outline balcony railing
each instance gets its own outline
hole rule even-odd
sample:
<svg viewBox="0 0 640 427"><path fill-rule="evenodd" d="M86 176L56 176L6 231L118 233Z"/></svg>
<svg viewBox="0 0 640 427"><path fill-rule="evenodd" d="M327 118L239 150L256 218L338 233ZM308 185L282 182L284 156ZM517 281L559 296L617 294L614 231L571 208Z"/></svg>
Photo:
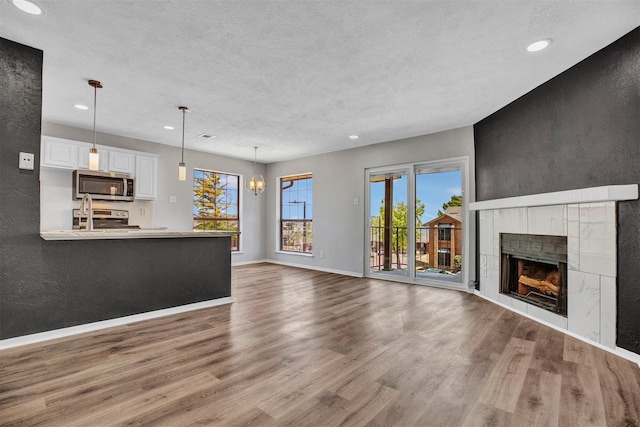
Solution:
<svg viewBox="0 0 640 427"><path fill-rule="evenodd" d="M436 227L417 227L415 238L415 265L418 272L428 271L432 272L439 270L446 274L455 273L461 270L462 238L462 228L440 228ZM406 270L408 266L408 227L391 227L390 259L385 266L384 241L385 228L381 226L370 226L370 267L372 271L391 270Z"/></svg>

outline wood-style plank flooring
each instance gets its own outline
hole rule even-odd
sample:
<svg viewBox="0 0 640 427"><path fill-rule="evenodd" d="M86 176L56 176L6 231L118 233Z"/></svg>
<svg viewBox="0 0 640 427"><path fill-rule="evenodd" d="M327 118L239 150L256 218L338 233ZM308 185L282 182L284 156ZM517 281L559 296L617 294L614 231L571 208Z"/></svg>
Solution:
<svg viewBox="0 0 640 427"><path fill-rule="evenodd" d="M0 425L91 426L134 425L183 426L195 425L242 426L633 426L640 425L640 368L631 362L574 339L464 292L349 277L267 264L233 268L234 304L190 312L0 352Z"/></svg>

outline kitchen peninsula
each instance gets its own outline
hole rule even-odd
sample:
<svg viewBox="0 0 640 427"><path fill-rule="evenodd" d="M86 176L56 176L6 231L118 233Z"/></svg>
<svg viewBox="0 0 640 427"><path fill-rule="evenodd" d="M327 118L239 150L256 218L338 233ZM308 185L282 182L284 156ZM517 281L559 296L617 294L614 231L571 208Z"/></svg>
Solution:
<svg viewBox="0 0 640 427"><path fill-rule="evenodd" d="M207 302L217 306L215 300L231 303L231 256L230 247L232 233L215 232L151 230L98 230L94 231L64 230L41 232L40 262L46 269L46 280L40 298L36 297L24 302L23 313L28 313L33 308L47 306L48 314L46 324L39 327L45 330L54 330L183 306L190 304ZM15 329L22 329L15 324Z"/></svg>

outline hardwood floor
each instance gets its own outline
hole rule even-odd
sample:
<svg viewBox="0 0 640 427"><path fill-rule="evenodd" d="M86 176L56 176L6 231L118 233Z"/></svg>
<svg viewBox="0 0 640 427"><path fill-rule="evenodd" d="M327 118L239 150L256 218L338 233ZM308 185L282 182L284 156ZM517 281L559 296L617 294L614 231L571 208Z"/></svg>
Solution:
<svg viewBox="0 0 640 427"><path fill-rule="evenodd" d="M113 425L326 426L640 426L640 368L633 363L572 338L467 293L349 277L266 264L233 268L233 305L210 308L0 352L0 425L109 426Z"/></svg>

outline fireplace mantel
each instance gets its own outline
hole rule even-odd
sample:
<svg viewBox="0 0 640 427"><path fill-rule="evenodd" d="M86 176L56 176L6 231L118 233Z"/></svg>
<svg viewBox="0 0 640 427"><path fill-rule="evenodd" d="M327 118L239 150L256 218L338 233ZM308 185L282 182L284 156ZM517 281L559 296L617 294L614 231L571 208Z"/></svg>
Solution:
<svg viewBox="0 0 640 427"><path fill-rule="evenodd" d="M469 210L476 211L524 207L545 206L613 201L634 200L638 199L638 184L631 184L627 185L613 185L570 190L529 195L475 202L469 203Z"/></svg>

